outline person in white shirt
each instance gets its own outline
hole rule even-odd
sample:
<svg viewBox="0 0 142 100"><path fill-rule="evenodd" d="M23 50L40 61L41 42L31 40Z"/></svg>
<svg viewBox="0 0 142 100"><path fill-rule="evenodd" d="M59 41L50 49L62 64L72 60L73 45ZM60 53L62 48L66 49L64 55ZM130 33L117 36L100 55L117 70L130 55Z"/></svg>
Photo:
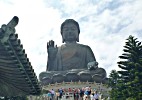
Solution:
<svg viewBox="0 0 142 100"><path fill-rule="evenodd" d="M55 92L53 89L50 91L51 93L52 100L54 100Z"/></svg>
<svg viewBox="0 0 142 100"><path fill-rule="evenodd" d="M97 91L95 91L93 99L95 100L99 100L99 95Z"/></svg>

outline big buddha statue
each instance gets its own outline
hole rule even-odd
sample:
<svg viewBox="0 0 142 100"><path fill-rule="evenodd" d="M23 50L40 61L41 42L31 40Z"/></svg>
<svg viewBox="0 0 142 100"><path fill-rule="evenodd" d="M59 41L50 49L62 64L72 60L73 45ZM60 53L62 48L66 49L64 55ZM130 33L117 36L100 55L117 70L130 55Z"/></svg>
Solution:
<svg viewBox="0 0 142 100"><path fill-rule="evenodd" d="M104 82L106 78L106 73L105 69L101 68L98 67L98 63L91 48L87 45L80 44L78 43L79 41L80 28L78 22L77 22L73 19L66 19L61 25L61 29L60 34L61 32L62 40L63 44L61 46L57 47L54 42L55 41L51 40L48 42L47 43L47 51L48 55L47 68L46 72L44 72L40 73L39 77L41 81L43 81L48 84L48 83L52 83L66 81L64 82L77 81L87 81Z"/></svg>

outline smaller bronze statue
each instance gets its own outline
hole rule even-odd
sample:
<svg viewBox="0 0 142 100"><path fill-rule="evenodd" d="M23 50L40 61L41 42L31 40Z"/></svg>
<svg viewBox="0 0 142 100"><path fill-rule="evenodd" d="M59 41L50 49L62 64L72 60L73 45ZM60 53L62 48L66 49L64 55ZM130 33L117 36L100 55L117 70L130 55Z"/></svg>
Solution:
<svg viewBox="0 0 142 100"><path fill-rule="evenodd" d="M92 81L101 82L105 80L106 76L106 72L103 68L99 68L98 66L98 62L97 62L95 57L91 49L88 45L85 45L77 43L78 41L79 43L79 38L80 30L78 22L72 19L66 19L61 25L61 29L62 41L64 44L59 47L58 47L55 45L53 40L50 40L47 44L48 59L47 66L47 71L48 75L44 73L44 75L41 72L40 76L40 80L43 76L49 77L52 78L52 83L54 77L52 77L52 75L57 77L56 78L55 81L77 81ZM60 76L60 77L57 76L61 75ZM61 77L62 75L62 79Z"/></svg>

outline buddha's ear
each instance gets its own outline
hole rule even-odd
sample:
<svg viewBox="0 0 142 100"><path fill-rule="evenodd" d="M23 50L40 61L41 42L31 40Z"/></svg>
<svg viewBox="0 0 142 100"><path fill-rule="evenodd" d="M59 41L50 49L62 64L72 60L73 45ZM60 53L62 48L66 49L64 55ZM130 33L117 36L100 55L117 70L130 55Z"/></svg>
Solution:
<svg viewBox="0 0 142 100"><path fill-rule="evenodd" d="M66 42L65 41L65 40L62 36L62 43Z"/></svg>
<svg viewBox="0 0 142 100"><path fill-rule="evenodd" d="M65 41L65 40L62 33L61 32L62 39L62 43L66 42Z"/></svg>
<svg viewBox="0 0 142 100"><path fill-rule="evenodd" d="M79 35L76 40L78 43L79 41Z"/></svg>

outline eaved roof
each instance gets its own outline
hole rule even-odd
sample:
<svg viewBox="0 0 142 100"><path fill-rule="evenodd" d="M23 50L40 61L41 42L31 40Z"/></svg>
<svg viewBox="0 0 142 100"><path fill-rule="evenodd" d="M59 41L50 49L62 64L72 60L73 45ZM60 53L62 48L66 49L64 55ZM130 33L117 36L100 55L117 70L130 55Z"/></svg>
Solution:
<svg viewBox="0 0 142 100"><path fill-rule="evenodd" d="M18 34L15 34L15 30L14 28L18 23L19 20L18 17L14 16L12 20L6 25L3 25L0 29L0 96L15 96L32 95L36 95L40 94L41 90L37 77L28 58L27 57L27 53L26 55L24 48L23 50L23 46L18 38Z"/></svg>

